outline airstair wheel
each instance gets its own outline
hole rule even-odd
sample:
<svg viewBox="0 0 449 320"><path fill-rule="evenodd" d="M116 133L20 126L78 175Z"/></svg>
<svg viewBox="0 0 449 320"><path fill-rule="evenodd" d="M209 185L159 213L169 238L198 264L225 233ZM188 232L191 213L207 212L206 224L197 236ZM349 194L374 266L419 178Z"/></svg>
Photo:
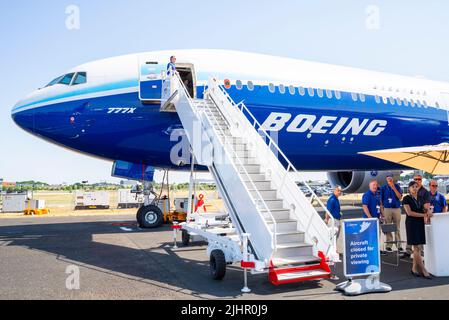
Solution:
<svg viewBox="0 0 449 320"><path fill-rule="evenodd" d="M188 246L190 242L190 235L186 230L182 230L182 245L184 246Z"/></svg>
<svg viewBox="0 0 449 320"><path fill-rule="evenodd" d="M223 251L216 249L218 250L213 250L210 255L210 269L211 275L214 280L222 280L224 277L226 273L226 265L227 265L225 257Z"/></svg>

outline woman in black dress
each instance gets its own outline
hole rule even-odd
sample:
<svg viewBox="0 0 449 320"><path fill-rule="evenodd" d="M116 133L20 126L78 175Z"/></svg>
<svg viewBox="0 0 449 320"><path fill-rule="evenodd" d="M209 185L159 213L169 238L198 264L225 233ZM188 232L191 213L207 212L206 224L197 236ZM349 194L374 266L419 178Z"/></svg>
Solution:
<svg viewBox="0 0 449 320"><path fill-rule="evenodd" d="M432 278L425 268L422 259L421 254L424 244L426 244L425 233L425 227L424 218L426 214L424 206L424 202L418 196L419 185L413 180L409 185L409 195L405 196L403 200L404 208L407 214L406 221L407 244L413 246L413 266L411 271L413 275L419 277L421 273L427 280ZM430 217L432 213L426 213Z"/></svg>

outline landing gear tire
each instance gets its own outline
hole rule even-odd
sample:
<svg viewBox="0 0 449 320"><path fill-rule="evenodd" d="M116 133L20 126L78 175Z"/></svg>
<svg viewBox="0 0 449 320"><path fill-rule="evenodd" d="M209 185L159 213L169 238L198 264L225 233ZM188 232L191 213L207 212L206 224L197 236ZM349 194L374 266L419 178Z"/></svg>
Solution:
<svg viewBox="0 0 449 320"><path fill-rule="evenodd" d="M226 273L226 267L227 265L224 253L220 250L213 250L210 255L210 269L211 275L214 280L222 280L224 277Z"/></svg>
<svg viewBox="0 0 449 320"><path fill-rule="evenodd" d="M159 207L152 205L147 205L149 206L144 206L139 209L136 216L139 227L151 229L160 227L163 223L163 214Z"/></svg>
<svg viewBox="0 0 449 320"><path fill-rule="evenodd" d="M182 230L182 245L185 246L189 246L190 240L190 235L186 230Z"/></svg>

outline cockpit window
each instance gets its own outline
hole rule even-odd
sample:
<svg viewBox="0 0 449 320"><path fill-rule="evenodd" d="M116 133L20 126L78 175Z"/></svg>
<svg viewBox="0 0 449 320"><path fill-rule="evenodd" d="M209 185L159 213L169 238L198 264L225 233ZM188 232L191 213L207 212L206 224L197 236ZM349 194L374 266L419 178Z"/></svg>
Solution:
<svg viewBox="0 0 449 320"><path fill-rule="evenodd" d="M72 85L76 85L83 84L87 82L87 76L86 72L78 72L74 80Z"/></svg>
<svg viewBox="0 0 449 320"><path fill-rule="evenodd" d="M64 76L61 76L53 80L48 84L45 86L48 87L52 86L58 83Z"/></svg>
<svg viewBox="0 0 449 320"><path fill-rule="evenodd" d="M71 74L67 74L58 82L59 84L70 85L73 77L75 74L73 73L69 73Z"/></svg>
<svg viewBox="0 0 449 320"><path fill-rule="evenodd" d="M70 85L76 85L83 84L87 82L87 73L85 72L78 72L76 73L71 73L63 75L51 81L46 87L49 87L57 84Z"/></svg>

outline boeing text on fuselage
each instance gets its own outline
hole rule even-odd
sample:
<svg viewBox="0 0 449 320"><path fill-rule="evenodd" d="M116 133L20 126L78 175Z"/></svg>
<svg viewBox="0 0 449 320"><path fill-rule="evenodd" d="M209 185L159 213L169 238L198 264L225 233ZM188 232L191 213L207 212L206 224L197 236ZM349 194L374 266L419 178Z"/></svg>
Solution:
<svg viewBox="0 0 449 320"><path fill-rule="evenodd" d="M342 117L330 116L325 116L317 117L316 115L308 114L300 114L295 117L289 113L284 113L272 112L265 121L262 126L269 131L282 131L285 127L287 132L294 133L329 134L337 135L338 134L345 135L349 134L353 135L376 136L380 135L386 128L388 123L386 120L372 119L366 119Z"/></svg>

